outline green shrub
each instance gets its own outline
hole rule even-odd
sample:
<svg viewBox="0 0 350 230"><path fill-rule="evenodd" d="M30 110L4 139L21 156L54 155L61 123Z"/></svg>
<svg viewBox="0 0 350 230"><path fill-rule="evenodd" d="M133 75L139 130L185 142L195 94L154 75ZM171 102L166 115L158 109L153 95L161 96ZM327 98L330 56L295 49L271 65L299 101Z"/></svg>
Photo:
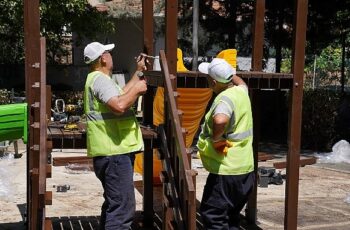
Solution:
<svg viewBox="0 0 350 230"><path fill-rule="evenodd" d="M304 90L303 100L302 123L302 132L301 139L302 147L314 150L321 151L330 151L332 146L339 137L338 133L337 135L336 124L337 114L339 103L340 105L341 93L329 90L319 89L311 90L313 89Z"/></svg>
<svg viewBox="0 0 350 230"><path fill-rule="evenodd" d="M10 94L11 92L6 89L0 89L0 104L9 104L11 102L10 98Z"/></svg>

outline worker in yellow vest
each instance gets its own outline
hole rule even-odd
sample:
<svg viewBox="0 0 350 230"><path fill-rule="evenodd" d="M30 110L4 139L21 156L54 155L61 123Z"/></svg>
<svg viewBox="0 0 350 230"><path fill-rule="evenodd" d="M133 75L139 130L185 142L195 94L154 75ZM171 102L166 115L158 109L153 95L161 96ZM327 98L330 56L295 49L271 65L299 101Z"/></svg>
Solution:
<svg viewBox="0 0 350 230"><path fill-rule="evenodd" d="M240 213L247 201L255 181L252 141L253 130L251 105L248 93L248 88L242 79L236 75L236 70L222 58L215 58L209 63L202 63L198 66L200 72L208 74L207 78L209 86L213 91L217 95L205 117L205 121L202 128L197 145L200 157L204 167L209 173L203 193L200 210L203 221L204 227L211 230L218 229L239 229L239 219Z"/></svg>
<svg viewBox="0 0 350 230"><path fill-rule="evenodd" d="M104 202L101 209L100 229L129 229L132 223L135 211L135 199L133 177L133 166L134 153L143 151L144 147L141 131L132 107L139 96L145 93L147 89L145 79L139 77L145 69L145 57L141 55L137 60L137 70L129 82L122 88L117 85L111 78L113 63L111 52L115 44L104 45L97 42L92 42L85 47L84 52L84 62L89 65L90 71L87 77L84 92L84 108L87 120L87 152L88 156L93 157L93 163L95 174L101 182L104 190Z"/></svg>

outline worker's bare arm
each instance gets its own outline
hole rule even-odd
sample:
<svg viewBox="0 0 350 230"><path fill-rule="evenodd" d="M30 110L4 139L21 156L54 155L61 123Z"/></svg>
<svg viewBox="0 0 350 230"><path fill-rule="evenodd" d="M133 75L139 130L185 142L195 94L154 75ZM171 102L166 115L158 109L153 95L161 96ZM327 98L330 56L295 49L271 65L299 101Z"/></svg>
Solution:
<svg viewBox="0 0 350 230"><path fill-rule="evenodd" d="M147 88L146 81L139 78L137 82L136 80L133 85L128 89L128 91L121 95L115 96L114 96L107 101L107 105L111 110L112 111L119 114L122 113L126 112L136 101L138 97L139 96L143 94L147 91Z"/></svg>
<svg viewBox="0 0 350 230"><path fill-rule="evenodd" d="M243 85L247 86L243 79L240 77L236 75L235 74L232 78L232 82L233 84L238 86L239 85Z"/></svg>
<svg viewBox="0 0 350 230"><path fill-rule="evenodd" d="M212 137L213 141L216 141L221 139L225 131L225 127L228 123L229 121L229 117L225 114L218 113L220 114L216 114L213 118L213 135Z"/></svg>

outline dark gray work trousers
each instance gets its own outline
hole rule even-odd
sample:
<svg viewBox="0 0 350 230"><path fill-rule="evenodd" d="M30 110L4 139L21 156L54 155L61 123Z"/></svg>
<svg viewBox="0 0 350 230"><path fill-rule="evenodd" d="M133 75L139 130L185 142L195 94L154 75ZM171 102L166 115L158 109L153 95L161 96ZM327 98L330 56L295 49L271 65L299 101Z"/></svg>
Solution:
<svg viewBox="0 0 350 230"><path fill-rule="evenodd" d="M135 212L135 198L133 176L133 166L134 154L121 154L121 155L94 157L93 160L94 170L97 177L101 181L104 191L104 202L101 209L100 226L100 230L125 230L129 229L132 223Z"/></svg>
<svg viewBox="0 0 350 230"><path fill-rule="evenodd" d="M255 176L254 172L242 175L220 175L209 173L204 189L200 209L200 211L203 223L205 229L212 230L236 230L240 229L239 226L240 213L248 199L249 195L252 190L254 184Z"/></svg>

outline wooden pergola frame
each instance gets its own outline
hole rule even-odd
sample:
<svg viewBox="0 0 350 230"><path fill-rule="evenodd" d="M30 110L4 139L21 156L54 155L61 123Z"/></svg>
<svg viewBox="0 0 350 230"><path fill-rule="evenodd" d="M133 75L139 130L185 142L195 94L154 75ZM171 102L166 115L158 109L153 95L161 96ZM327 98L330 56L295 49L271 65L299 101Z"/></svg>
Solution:
<svg viewBox="0 0 350 230"><path fill-rule="evenodd" d="M264 37L265 0L255 0L255 7L253 29L253 36L252 71L238 73L247 83L251 93L251 98L253 106L254 130L255 171L257 174L257 167L258 163L257 154L258 150L259 130L260 125L258 121L260 104L259 95L260 89L264 88L277 89L286 88L291 90L291 98L289 107L288 136L287 175L286 185L285 208L285 216L284 223L285 229L297 229L297 220L299 180L300 145L302 105L304 64L305 58L306 33L308 0L295 0L295 12L294 17L292 70L290 74L269 74L262 72L262 68ZM187 81L204 82L199 79L201 74L192 72L186 73L177 73L176 68L177 28L178 0L174 1L166 1L166 22L165 49L170 73L179 78L189 76L194 76L194 80L184 80ZM146 53L153 54L153 21L151 16L153 12L153 6L152 1L143 0L143 14L144 44ZM254 190L248 203L248 207L246 213L246 218L249 223L255 224L257 217L257 186L256 184ZM177 80L177 83L185 81ZM152 82L152 78L147 79ZM155 77L157 82L159 78ZM152 72L148 75L152 76ZM145 167L147 171L147 165Z"/></svg>
<svg viewBox="0 0 350 230"><path fill-rule="evenodd" d="M297 229L298 201L301 121L303 85L303 76L306 34L308 0L295 0L295 15L293 35L292 74L269 74L261 72L262 70L265 0L255 0L253 39L252 72L238 73L248 84L253 105L254 131L255 172L257 172L257 157L259 125L258 121L259 113L259 92L261 88L267 88L275 89L286 88L291 89L289 111L288 147L287 164L287 174L285 204L285 214L284 223L285 229ZM46 86L46 64L45 39L40 36L39 0L24 0L25 53L25 74L29 121L29 135L27 149L27 217L29 229L52 229L51 221L45 218L45 205L52 204L52 193L46 190L46 178L51 177L51 165L47 162L51 144L47 139L47 114L50 114L49 100L46 96L51 96L50 87ZM165 51L162 60L166 60L167 68L160 73L149 71L146 76L151 84L158 86L165 83L159 82L159 75L164 76L173 76L172 87L175 91L178 85L189 85L195 82L196 86L201 87L197 82L203 82L204 76L196 72L182 73L176 73L177 27L178 0L166 0L166 32ZM144 227L152 226L153 212L152 160L153 138L145 138L145 144L144 187ZM142 0L144 52L153 54L153 1ZM255 225L257 217L257 185L252 193L245 216L248 223ZM152 108L152 93L148 91L144 102L145 108ZM144 124L152 124L153 114L144 112ZM192 222L182 226L186 229L196 229ZM171 227L163 224L163 230ZM181 80L184 75L189 80ZM184 218L191 218L189 214ZM168 71L169 75L163 72ZM195 177L195 174L188 177Z"/></svg>

